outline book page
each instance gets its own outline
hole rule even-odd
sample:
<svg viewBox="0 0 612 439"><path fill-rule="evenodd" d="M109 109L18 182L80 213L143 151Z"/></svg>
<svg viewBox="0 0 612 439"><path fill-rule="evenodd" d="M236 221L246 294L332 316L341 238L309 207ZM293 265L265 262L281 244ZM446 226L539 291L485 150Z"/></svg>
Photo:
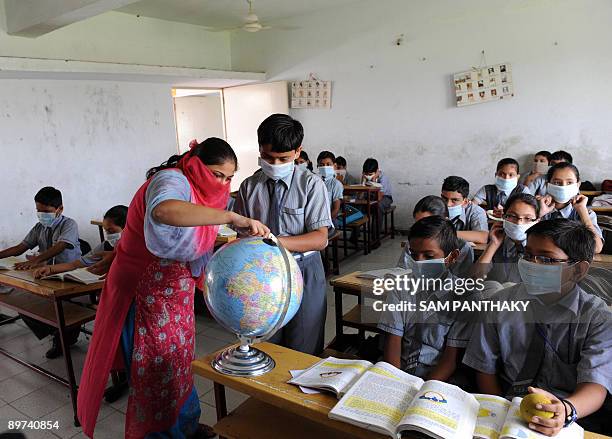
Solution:
<svg viewBox="0 0 612 439"><path fill-rule="evenodd" d="M387 276L395 277L399 277L411 274L411 270L409 270L397 267L392 267L394 268L390 268L361 272L355 276L358 278L371 279L384 278Z"/></svg>
<svg viewBox="0 0 612 439"><path fill-rule="evenodd" d="M85 268L81 268L64 273L64 280L73 280L87 284L95 283L101 281L100 276L97 275L90 272Z"/></svg>
<svg viewBox="0 0 612 439"><path fill-rule="evenodd" d="M545 439L550 437L528 428L528 424L521 418L519 409L522 398L518 397L513 398L511 406L502 429L500 438L503 439L509 438L514 439ZM575 423L566 428L562 428L560 432L554 437L557 439L582 439L584 436L584 430L577 424Z"/></svg>
<svg viewBox="0 0 612 439"><path fill-rule="evenodd" d="M306 387L326 389L331 390L338 394L344 393L358 377L362 375L373 364L364 360L353 360L339 359L332 357L328 357L327 359L323 359L304 371L301 375L288 381L288 383Z"/></svg>
<svg viewBox="0 0 612 439"><path fill-rule="evenodd" d="M422 382L421 378L413 377L409 381L397 377L395 372L377 362L374 367L363 374L361 378L350 388L346 394L330 412L329 417L335 419L361 426L361 427L389 435L395 436L397 429L397 425L417 392Z"/></svg>
<svg viewBox="0 0 612 439"><path fill-rule="evenodd" d="M476 422L476 427L473 435L475 438L492 439L498 439L511 404L508 400L502 397L494 395L474 394L474 396L480 405Z"/></svg>
<svg viewBox="0 0 612 439"><path fill-rule="evenodd" d="M9 257L0 259L0 270L13 270L15 264L23 262L26 262L26 259L24 258L12 256L13 257Z"/></svg>
<svg viewBox="0 0 612 439"><path fill-rule="evenodd" d="M425 382L410 405L400 423L400 430L414 430L419 431L442 438L465 438L472 437L475 428L479 405L475 397L456 386L435 380Z"/></svg>

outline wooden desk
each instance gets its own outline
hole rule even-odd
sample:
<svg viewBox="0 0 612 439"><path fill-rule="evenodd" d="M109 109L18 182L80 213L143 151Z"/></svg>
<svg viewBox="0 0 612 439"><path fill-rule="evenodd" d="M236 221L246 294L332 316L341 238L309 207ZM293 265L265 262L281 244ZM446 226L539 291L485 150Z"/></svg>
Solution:
<svg viewBox="0 0 612 439"><path fill-rule="evenodd" d="M225 399L225 386L229 387L279 409L297 415L301 418L309 420L350 437L369 439L382 439L384 436L349 424L329 419L328 414L338 401L333 394L328 393L312 394L303 394L298 387L286 383L291 377L288 370L297 369L306 369L321 359L320 358L268 343L259 343L256 347L272 356L277 366L269 373L255 377L236 377L222 374L214 370L211 366L211 361L216 357L217 353L207 355L193 362L193 373L213 381L218 420L225 418L227 414ZM299 429L299 423L293 427ZM258 428L255 423L251 428Z"/></svg>
<svg viewBox="0 0 612 439"><path fill-rule="evenodd" d="M328 414L338 401L332 393L306 394L302 393L297 386L286 384L290 377L289 370L308 368L321 359L320 358L268 343L259 343L257 348L269 354L276 363L276 367L267 374L250 378L224 375L211 368L211 362L219 352L213 353L196 360L192 364L193 373L213 381L218 423L215 428L220 434L228 432L227 437L244 439L251 438L291 436L287 433L290 429L296 432L296 438L313 437L323 439L331 437L342 439L349 437L367 439L382 439L386 436L346 423L329 419ZM244 403L228 416L225 398L225 386L252 397ZM611 439L607 436L585 432L584 439ZM326 435L303 435L302 424L311 432L320 432L324 429ZM278 425L274 417L275 412L279 419ZM258 429L264 430L264 434L259 434ZM287 418L291 419L294 423L287 423ZM269 425L262 424L274 424L272 429ZM273 434L266 435L270 430Z"/></svg>
<svg viewBox="0 0 612 439"><path fill-rule="evenodd" d="M102 221L98 220L92 220L91 219L90 224L98 227L99 236L101 241L102 244L105 240L103 225Z"/></svg>
<svg viewBox="0 0 612 439"><path fill-rule="evenodd" d="M372 225L370 228L370 246L380 243L380 225L378 219L379 202L383 195L380 187L376 187L363 185L344 185L343 190L344 195L343 202L357 206L365 206L366 211L366 215Z"/></svg>
<svg viewBox="0 0 612 439"><path fill-rule="evenodd" d="M69 302L68 299L91 294L101 290L104 282L88 285L72 282L66 282L34 279L31 271L0 271L0 284L14 287L22 290L0 295L0 304L58 329L68 380L58 376L39 366L23 360L0 347L0 353L9 358L49 378L69 387L73 409L75 425L79 426L76 408L77 385L69 347L66 342L65 335L65 328L79 326L95 319L95 310ZM8 321L0 322L0 326L8 323L12 323L15 319Z"/></svg>
<svg viewBox="0 0 612 439"><path fill-rule="evenodd" d="M589 206L589 210L590 209L594 212L599 215L603 215L612 216L612 207L597 207Z"/></svg>

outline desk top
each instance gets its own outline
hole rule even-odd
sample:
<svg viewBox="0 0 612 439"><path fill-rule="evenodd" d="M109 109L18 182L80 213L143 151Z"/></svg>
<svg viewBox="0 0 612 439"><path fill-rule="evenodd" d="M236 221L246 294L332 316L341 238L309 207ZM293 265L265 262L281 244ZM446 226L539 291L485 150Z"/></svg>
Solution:
<svg viewBox="0 0 612 439"><path fill-rule="evenodd" d="M226 243L231 242L237 239L237 235L225 236L223 236L217 235L215 242L215 246L221 245Z"/></svg>
<svg viewBox="0 0 612 439"><path fill-rule="evenodd" d="M381 190L383 188L379 187L363 185L344 185L343 188L344 188L344 192L350 191L361 192L376 192Z"/></svg>
<svg viewBox="0 0 612 439"><path fill-rule="evenodd" d="M612 269L612 255L608 254L595 254L593 260L593 265ZM474 251L477 255L483 252L486 248L486 244L475 244L473 247Z"/></svg>
<svg viewBox="0 0 612 439"><path fill-rule="evenodd" d="M606 207L588 206L593 212L603 214L612 214L612 207Z"/></svg>
<svg viewBox="0 0 612 439"><path fill-rule="evenodd" d="M93 225L101 227L103 224L103 222L99 220L92 220L91 219L90 224Z"/></svg>
<svg viewBox="0 0 612 439"><path fill-rule="evenodd" d="M35 279L31 271L2 270L0 273L0 284L6 285L22 289L34 294L48 298L78 295L101 290L105 282L98 282L94 284L87 285L75 282L64 282L52 280L47 280Z"/></svg>
<svg viewBox="0 0 612 439"><path fill-rule="evenodd" d="M368 291L371 291L373 284L373 280L369 279L358 278L357 276L361 271L356 271L340 276L336 277L330 280L330 285L333 287L337 287L356 292L360 292L364 289L368 289Z"/></svg>
<svg viewBox="0 0 612 439"><path fill-rule="evenodd" d="M218 383L254 397L266 403L293 413L316 422L352 435L357 438L370 439L381 439L385 436L342 422L329 419L328 414L338 401L332 393L306 394L300 391L298 387L286 383L291 377L288 370L297 369L306 369L321 359L320 358L299 352L269 343L260 343L255 346L270 355L276 363L276 367L271 371L263 375L251 378L230 376L219 373L212 368L211 363L217 353L207 355L193 362L193 373L204 377Z"/></svg>

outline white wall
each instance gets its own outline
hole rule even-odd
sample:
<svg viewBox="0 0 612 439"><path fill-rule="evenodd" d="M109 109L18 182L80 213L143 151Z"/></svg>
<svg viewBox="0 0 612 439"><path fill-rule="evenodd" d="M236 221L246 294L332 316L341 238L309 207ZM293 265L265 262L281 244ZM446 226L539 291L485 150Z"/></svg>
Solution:
<svg viewBox="0 0 612 439"><path fill-rule="evenodd" d="M145 179L144 175L147 169L160 163L176 152L176 137L170 87L165 85L127 83L74 81L12 80L0 80L0 146L2 161L0 184L2 196L0 230L0 247L19 242L36 222L34 195L41 187L49 185L59 188L63 194L65 214L78 222L81 236L92 244L99 242L97 228L89 224L90 219L101 218L106 210L116 204L129 204L135 192Z"/></svg>
<svg viewBox="0 0 612 439"><path fill-rule="evenodd" d="M210 137L225 138L223 118L223 110L220 91L218 93L201 96L178 97L174 99L178 142L179 148L181 152L187 151L191 140L196 139L200 142Z"/></svg>
<svg viewBox="0 0 612 439"><path fill-rule="evenodd" d="M612 3L608 0L463 0L379 0L359 3L291 19L285 23L302 27L296 31L272 31L253 34L237 33L232 34L232 67L236 69L266 70L271 80L305 79L311 71L323 79L333 81L332 110L293 110L292 114L304 123L306 134L304 147L313 158L323 149L329 149L348 158L350 171L358 173L363 160L369 156L375 156L393 181L400 226L410 223L413 204L424 194L438 194L444 177L455 173L470 180L473 192L492 179L496 160L510 155L527 162L529 154L539 149L566 149L572 153L585 178L597 182L612 174L612 80ZM451 74L479 65L483 48L488 64L510 62L513 67L516 98L510 100L459 108L455 108L451 80ZM394 41L400 33L405 34L405 43L398 47Z"/></svg>

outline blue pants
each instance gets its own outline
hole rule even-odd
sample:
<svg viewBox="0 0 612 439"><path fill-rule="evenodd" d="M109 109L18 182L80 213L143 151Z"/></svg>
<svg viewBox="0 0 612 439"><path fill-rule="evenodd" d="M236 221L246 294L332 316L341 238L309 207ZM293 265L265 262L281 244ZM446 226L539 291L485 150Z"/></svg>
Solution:
<svg viewBox="0 0 612 439"><path fill-rule="evenodd" d="M146 439L184 439L189 436L194 434L198 429L201 412L199 399L194 385L191 393L181 408L176 422L169 430L162 432L156 432L147 434ZM126 317L126 321L121 336L121 343L124 354L124 360L126 365L128 382L130 378L131 363L134 345L134 334L135 306L133 302Z"/></svg>

